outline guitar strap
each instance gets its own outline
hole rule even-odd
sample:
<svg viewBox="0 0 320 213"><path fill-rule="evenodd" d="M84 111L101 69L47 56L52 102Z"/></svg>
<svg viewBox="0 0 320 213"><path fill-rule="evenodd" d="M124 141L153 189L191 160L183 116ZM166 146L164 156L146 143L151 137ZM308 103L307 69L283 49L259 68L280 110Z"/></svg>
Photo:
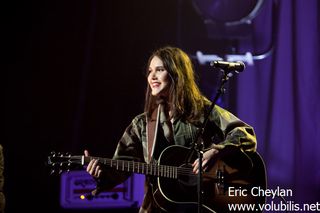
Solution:
<svg viewBox="0 0 320 213"><path fill-rule="evenodd" d="M172 123L171 122L169 116L168 111L165 110L165 106L164 104L160 104L160 110L159 121L161 125L163 132L164 137L165 135L165 139L170 143L168 144L172 144L174 140L173 133Z"/></svg>
<svg viewBox="0 0 320 213"><path fill-rule="evenodd" d="M147 118L147 140L148 158L148 163L150 163L152 158L156 141L156 139L155 135L157 135L159 123L160 115L160 104L153 112L150 119Z"/></svg>
<svg viewBox="0 0 320 213"><path fill-rule="evenodd" d="M155 109L151 116L150 120L147 119L147 136L148 158L148 162L149 164L154 156L154 155L159 155L159 151L161 152L163 148L170 144L173 144L174 138L173 134L173 130L171 122L168 118L169 117L166 112L164 104L160 103L157 108L158 109ZM162 135L165 137L160 139L156 136L162 136ZM160 144L156 144L157 142L157 137L159 140ZM155 148L157 145L157 153L155 154ZM166 141L169 143L164 143L162 142Z"/></svg>

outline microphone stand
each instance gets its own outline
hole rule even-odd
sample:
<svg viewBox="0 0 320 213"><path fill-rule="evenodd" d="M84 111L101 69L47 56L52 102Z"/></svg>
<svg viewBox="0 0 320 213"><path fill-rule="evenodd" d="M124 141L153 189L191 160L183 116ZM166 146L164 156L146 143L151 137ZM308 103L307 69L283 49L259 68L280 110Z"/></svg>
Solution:
<svg viewBox="0 0 320 213"><path fill-rule="evenodd" d="M205 115L204 120L196 136L196 142L194 142L191 149L192 151L189 157L189 163L190 161L191 156L196 150L198 156L199 162L199 166L197 182L198 205L198 213L202 213L203 195L202 186L202 182L203 176L202 178L203 172L202 165L203 153L203 149L204 147L202 137L210 115L217 101L221 95L225 93L225 89L224 87L225 83L229 80L229 78L233 76L233 74L227 69L221 69L222 73L223 73L218 90L209 108L209 109Z"/></svg>

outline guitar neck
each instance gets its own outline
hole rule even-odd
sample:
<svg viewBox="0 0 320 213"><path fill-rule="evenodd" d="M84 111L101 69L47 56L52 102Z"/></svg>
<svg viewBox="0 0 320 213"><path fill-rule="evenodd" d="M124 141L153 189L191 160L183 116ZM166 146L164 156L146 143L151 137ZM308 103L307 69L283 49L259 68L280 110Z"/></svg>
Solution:
<svg viewBox="0 0 320 213"><path fill-rule="evenodd" d="M173 166L150 164L132 161L126 160L117 160L105 158L96 157L88 156L81 156L81 159L82 165L88 164L92 159L97 159L99 162L108 167L120 171L127 172L131 172L141 174L163 177L177 179L179 171L181 168Z"/></svg>

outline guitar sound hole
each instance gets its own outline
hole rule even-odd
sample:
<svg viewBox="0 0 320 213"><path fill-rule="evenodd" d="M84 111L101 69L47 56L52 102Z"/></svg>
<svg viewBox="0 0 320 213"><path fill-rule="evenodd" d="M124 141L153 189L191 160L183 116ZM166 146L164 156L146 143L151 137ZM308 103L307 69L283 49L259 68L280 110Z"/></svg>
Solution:
<svg viewBox="0 0 320 213"><path fill-rule="evenodd" d="M190 164L184 164L179 167L183 169L181 170L184 172L179 173L178 176L179 183L183 184L185 186L190 186L190 187L198 185L197 184L197 175L194 175L194 173L192 173L192 165Z"/></svg>

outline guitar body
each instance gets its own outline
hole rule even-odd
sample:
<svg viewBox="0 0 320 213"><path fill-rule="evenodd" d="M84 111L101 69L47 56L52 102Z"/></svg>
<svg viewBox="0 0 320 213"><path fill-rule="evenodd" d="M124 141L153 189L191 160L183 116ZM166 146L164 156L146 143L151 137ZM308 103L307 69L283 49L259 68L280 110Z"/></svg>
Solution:
<svg viewBox="0 0 320 213"><path fill-rule="evenodd" d="M228 204L265 204L265 197L252 196L250 190L254 187L259 187L264 190L266 186L265 167L262 159L258 153L244 153L239 151L238 153L227 154L218 156L217 157L207 171L203 173L202 187L203 193L202 207L203 212L229 212ZM173 179L157 177L156 184L154 188L154 197L157 204L164 210L170 212L196 212L198 207L197 179L199 175L191 175L187 172L179 174L177 179ZM190 153L190 149L182 146L175 145L166 148L161 154L158 161L158 165L169 165L179 167L188 171L192 168L191 164L197 157L196 155L192 157L191 163L187 163L186 158ZM223 178L217 180L218 175ZM253 212L259 212L257 208Z"/></svg>

